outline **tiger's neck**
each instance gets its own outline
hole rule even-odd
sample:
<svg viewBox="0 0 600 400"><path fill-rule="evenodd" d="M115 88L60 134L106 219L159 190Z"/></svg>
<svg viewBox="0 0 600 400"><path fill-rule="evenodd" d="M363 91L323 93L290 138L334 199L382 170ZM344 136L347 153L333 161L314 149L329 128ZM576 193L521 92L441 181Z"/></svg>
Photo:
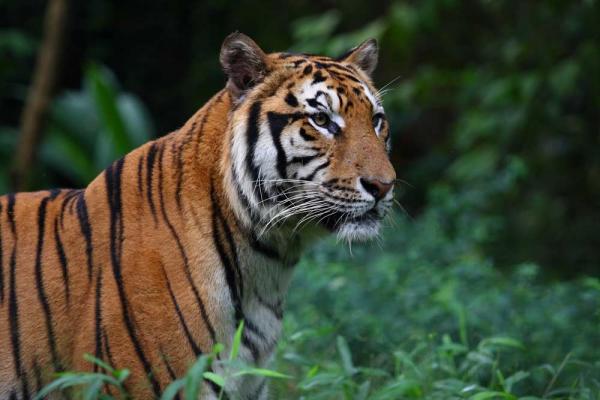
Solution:
<svg viewBox="0 0 600 400"><path fill-rule="evenodd" d="M236 124L223 122L223 115L232 116L232 104L228 92L222 91L213 98L180 130L178 140L186 140L186 132L193 132L193 138L187 146L184 158L195 162L184 165L183 195L186 209L190 210L190 221L197 221L189 231L193 241L212 241L217 262L215 268L223 273L235 319L245 321L251 361L262 363L270 357L279 336L283 314L284 301L293 270L293 265L298 261L301 249L300 241L279 229L271 231L268 235L261 236L261 228L244 207L244 201L238 190L238 182L233 179L231 144L233 140L244 140L230 128ZM225 334L229 335L235 326L231 325ZM197 255L201 260L205 255Z"/></svg>

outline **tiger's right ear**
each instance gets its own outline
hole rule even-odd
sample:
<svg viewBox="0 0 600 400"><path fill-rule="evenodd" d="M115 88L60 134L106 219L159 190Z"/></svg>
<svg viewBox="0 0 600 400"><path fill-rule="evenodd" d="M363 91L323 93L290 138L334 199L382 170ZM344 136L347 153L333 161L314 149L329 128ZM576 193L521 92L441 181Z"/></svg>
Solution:
<svg viewBox="0 0 600 400"><path fill-rule="evenodd" d="M267 56L259 46L249 37L239 32L235 32L226 37L222 45L220 55L220 62L225 73L228 77L227 87L233 98L237 100L248 90L257 84L260 83L267 73Z"/></svg>

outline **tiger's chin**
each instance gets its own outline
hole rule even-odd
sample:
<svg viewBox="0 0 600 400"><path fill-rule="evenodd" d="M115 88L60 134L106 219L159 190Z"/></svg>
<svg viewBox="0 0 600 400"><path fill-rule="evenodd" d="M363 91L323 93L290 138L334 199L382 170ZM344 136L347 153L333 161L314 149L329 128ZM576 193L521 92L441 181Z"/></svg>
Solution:
<svg viewBox="0 0 600 400"><path fill-rule="evenodd" d="M380 221L369 221L367 222L347 222L337 227L336 231L337 237L341 240L356 242L363 242L368 241L376 237L379 233L381 224Z"/></svg>
<svg viewBox="0 0 600 400"><path fill-rule="evenodd" d="M346 241L357 242L364 242L373 239L379 234L381 227L381 217L373 210L359 216L350 218L343 214L335 215L328 218L323 222L326 228L337 235L338 239Z"/></svg>

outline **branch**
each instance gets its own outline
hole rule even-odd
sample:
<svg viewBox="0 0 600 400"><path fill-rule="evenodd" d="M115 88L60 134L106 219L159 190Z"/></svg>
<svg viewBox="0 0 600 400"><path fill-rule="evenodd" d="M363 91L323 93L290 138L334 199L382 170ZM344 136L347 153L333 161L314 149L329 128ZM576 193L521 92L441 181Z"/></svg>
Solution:
<svg viewBox="0 0 600 400"><path fill-rule="evenodd" d="M44 34L38 58L35 67L31 86L26 101L21 120L21 131L17 147L12 175L12 184L15 190L24 190L27 186L28 176L34 162L37 147L40 142L46 120L47 113L56 81L59 59L64 43L64 33L67 20L67 0L50 0L46 12L44 23Z"/></svg>

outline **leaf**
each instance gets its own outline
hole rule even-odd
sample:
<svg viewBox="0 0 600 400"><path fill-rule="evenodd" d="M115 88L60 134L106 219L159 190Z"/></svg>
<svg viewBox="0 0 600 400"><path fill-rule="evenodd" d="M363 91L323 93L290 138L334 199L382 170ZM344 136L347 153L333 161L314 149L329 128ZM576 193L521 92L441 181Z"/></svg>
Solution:
<svg viewBox="0 0 600 400"><path fill-rule="evenodd" d="M97 112L100 117L100 121L110 138L118 157L124 155L133 148L133 146L127 134L124 122L118 108L116 90L110 83L106 77L104 71L99 67L95 65L91 65L86 72L86 79L89 85Z"/></svg>
<svg viewBox="0 0 600 400"><path fill-rule="evenodd" d="M508 392L512 392L513 386L517 383L523 380L528 378L530 375L530 373L525 371L519 371L505 379L504 386L505 390Z"/></svg>
<svg viewBox="0 0 600 400"><path fill-rule="evenodd" d="M116 370L113 372L113 376L120 382L124 382L130 375L130 370L126 369L121 369L123 370Z"/></svg>
<svg viewBox="0 0 600 400"><path fill-rule="evenodd" d="M124 123L128 137L133 146L137 147L149 141L153 136L154 131L149 114L142 102L135 96L126 93L118 95L117 103L118 109Z"/></svg>
<svg viewBox="0 0 600 400"><path fill-rule="evenodd" d="M508 337L493 337L484 339L480 342L478 347L482 349L489 347L508 347L513 348L524 349L523 344L519 341L515 339Z"/></svg>
<svg viewBox="0 0 600 400"><path fill-rule="evenodd" d="M104 383L102 380L96 380L89 385L85 391L83 396L83 400L94 400L98 399Z"/></svg>
<svg viewBox="0 0 600 400"><path fill-rule="evenodd" d="M85 360L100 367L106 371L112 374L113 374L115 370L110 365L88 353L85 353L83 357L84 359Z"/></svg>
<svg viewBox="0 0 600 400"><path fill-rule="evenodd" d="M198 398L203 382L203 375L208 367L210 362L209 357L205 355L200 357L192 366L188 371L185 377L184 394L184 398L187 400L195 400Z"/></svg>
<svg viewBox="0 0 600 400"><path fill-rule="evenodd" d="M366 400L368 396L371 387L371 383L368 379L360 385L356 394L354 397L354 400Z"/></svg>
<svg viewBox="0 0 600 400"><path fill-rule="evenodd" d="M213 382L222 388L225 386L225 378L219 375L209 371L205 372L204 371L203 377L208 380Z"/></svg>
<svg viewBox="0 0 600 400"><path fill-rule="evenodd" d="M469 398L471 400L480 400L495 399L499 399L516 400L517 398L509 393L494 391L483 391L485 392L481 392L474 395Z"/></svg>
<svg viewBox="0 0 600 400"><path fill-rule="evenodd" d="M344 380L344 377L338 374L330 373L320 373L310 378L304 380L297 385L303 390L310 390L316 387L329 385L330 386L334 386L338 384Z"/></svg>
<svg viewBox="0 0 600 400"><path fill-rule="evenodd" d="M346 341L342 336L337 336L337 348L340 355L343 367L346 375L351 376L355 374L356 370L353 364L351 355L350 350Z"/></svg>
<svg viewBox="0 0 600 400"><path fill-rule="evenodd" d="M417 381L408 379L401 378L399 380L386 385L373 394L369 399L375 400L379 400L400 398L402 396L409 395L409 397L421 397L422 391L420 384Z"/></svg>
<svg viewBox="0 0 600 400"><path fill-rule="evenodd" d="M230 360L236 359L238 356L239 351L241 343L242 335L244 327L244 321L242 320L239 325L237 329L233 339L231 352L230 355Z"/></svg>
<svg viewBox="0 0 600 400"><path fill-rule="evenodd" d="M267 369L257 368L247 368L232 375L236 377L239 376L248 375L259 376L282 379L291 379L292 377L288 375L275 371Z"/></svg>
<svg viewBox="0 0 600 400"><path fill-rule="evenodd" d="M160 399L163 400L171 400L175 398L179 392L181 390L182 390L185 385L185 381L182 377L182 379L178 379L170 383L163 392Z"/></svg>

